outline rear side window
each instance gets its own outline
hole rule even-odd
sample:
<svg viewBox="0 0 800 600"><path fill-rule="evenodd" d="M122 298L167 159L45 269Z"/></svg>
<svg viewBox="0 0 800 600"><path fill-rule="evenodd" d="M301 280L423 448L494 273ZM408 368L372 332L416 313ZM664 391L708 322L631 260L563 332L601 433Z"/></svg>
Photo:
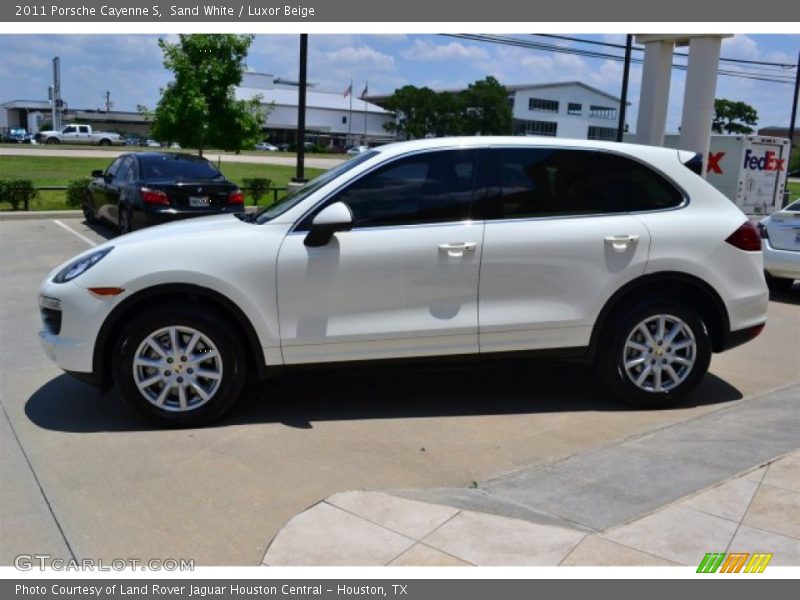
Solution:
<svg viewBox="0 0 800 600"><path fill-rule="evenodd" d="M496 184L490 197L484 204L485 219L507 219L546 216L592 214L609 212L611 208L604 190L604 178L594 152L589 151L539 148L493 149L491 163Z"/></svg>
<svg viewBox="0 0 800 600"><path fill-rule="evenodd" d="M612 199L627 211L646 211L673 208L682 204L684 200L682 193L672 184L662 176L646 166L632 159L614 154L606 153L598 153L598 157L607 181L608 192Z"/></svg>
<svg viewBox="0 0 800 600"><path fill-rule="evenodd" d="M332 201L342 201L349 206L353 214L355 227L367 227L464 221L470 218L470 209L475 189L478 167L478 152L474 150L446 150L415 155L401 159L364 176L339 193Z"/></svg>

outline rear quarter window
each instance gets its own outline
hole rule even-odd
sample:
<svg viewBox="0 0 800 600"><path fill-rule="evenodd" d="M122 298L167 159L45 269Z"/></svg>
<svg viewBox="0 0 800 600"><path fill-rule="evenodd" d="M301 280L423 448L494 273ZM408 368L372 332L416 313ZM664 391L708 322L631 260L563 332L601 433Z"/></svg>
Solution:
<svg viewBox="0 0 800 600"><path fill-rule="evenodd" d="M598 153L598 158L605 176L608 194L618 206L625 210L634 212L666 209L680 206L684 201L684 196L680 190L663 176L644 164L629 158L615 154L603 153Z"/></svg>

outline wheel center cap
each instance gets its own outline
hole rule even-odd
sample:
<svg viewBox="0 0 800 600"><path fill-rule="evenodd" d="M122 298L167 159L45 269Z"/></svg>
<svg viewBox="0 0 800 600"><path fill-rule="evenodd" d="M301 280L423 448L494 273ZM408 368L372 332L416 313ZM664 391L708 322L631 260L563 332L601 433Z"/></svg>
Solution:
<svg viewBox="0 0 800 600"><path fill-rule="evenodd" d="M659 348L655 352L656 356L663 356L664 352L663 350Z"/></svg>
<svg viewBox="0 0 800 600"><path fill-rule="evenodd" d="M183 366L179 364L174 367L174 371L177 373L181 373L183 369Z"/></svg>

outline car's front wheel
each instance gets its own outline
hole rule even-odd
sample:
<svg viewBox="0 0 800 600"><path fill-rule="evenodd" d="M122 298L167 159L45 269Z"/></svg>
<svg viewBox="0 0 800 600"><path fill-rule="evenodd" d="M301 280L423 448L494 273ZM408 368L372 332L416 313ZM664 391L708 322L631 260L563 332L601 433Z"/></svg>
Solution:
<svg viewBox="0 0 800 600"><path fill-rule="evenodd" d="M216 315L192 306L169 305L151 310L135 318L123 331L116 348L113 366L114 378L124 402L138 412L164 425L179 427L203 425L221 417L234 403L241 393L246 375L246 363L244 349L225 320Z"/></svg>
<svg viewBox="0 0 800 600"><path fill-rule="evenodd" d="M132 210L129 206L121 205L119 206L118 223L118 227L120 235L124 235L133 231L132 214Z"/></svg>
<svg viewBox="0 0 800 600"><path fill-rule="evenodd" d="M82 207L85 220L88 224L93 224L97 222L97 218L91 193L87 191L84 196L83 203Z"/></svg>
<svg viewBox="0 0 800 600"><path fill-rule="evenodd" d="M699 382L708 370L712 349L707 327L698 314L690 308L678 302L650 300L618 314L619 318L608 324L598 350L596 366L603 382L617 396L634 406L648 408L665 408L673 405Z"/></svg>

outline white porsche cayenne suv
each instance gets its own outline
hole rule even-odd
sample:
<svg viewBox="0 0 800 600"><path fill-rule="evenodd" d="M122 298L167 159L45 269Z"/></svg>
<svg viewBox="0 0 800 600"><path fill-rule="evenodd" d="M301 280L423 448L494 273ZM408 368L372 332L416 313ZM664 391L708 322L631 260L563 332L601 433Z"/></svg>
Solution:
<svg viewBox="0 0 800 600"><path fill-rule="evenodd" d="M690 152L633 145L548 138L476 137L433 139L387 145L362 154L316 178L281 201L254 214L206 217L160 226L113 239L54 269L41 286L39 300L44 325L40 335L44 351L64 370L106 389L115 384L127 404L166 425L191 426L217 419L235 403L248 376L264 377L298 365L432 358L503 358L546 354L583 359L594 364L604 384L624 400L641 407L671 406L706 374L711 355L752 339L764 328L768 300L759 233L738 208L693 171L698 157Z"/></svg>

